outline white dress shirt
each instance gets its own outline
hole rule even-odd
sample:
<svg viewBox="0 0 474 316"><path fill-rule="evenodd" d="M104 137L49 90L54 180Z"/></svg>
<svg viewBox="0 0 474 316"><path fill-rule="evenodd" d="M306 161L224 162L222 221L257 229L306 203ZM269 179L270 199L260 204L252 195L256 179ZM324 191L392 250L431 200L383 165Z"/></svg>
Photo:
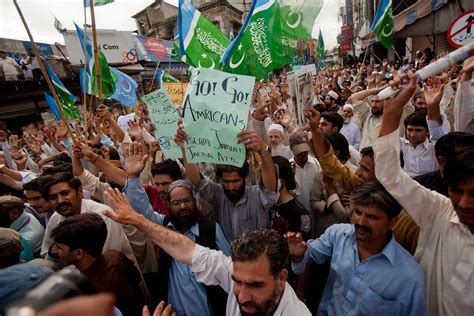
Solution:
<svg viewBox="0 0 474 316"><path fill-rule="evenodd" d="M474 237L465 224L461 223L454 209L450 199L436 192L425 188L410 178L408 174L402 171L399 162L399 140L398 131L394 131L389 135L377 138L373 145L375 156L375 169L376 177L409 214L420 228L420 233L415 257L424 270L426 279L426 296L429 315L472 315L474 308Z"/></svg>
<svg viewBox="0 0 474 316"><path fill-rule="evenodd" d="M340 133L344 135L350 145L354 147L355 149L359 150L359 148L361 140L361 136L359 128L354 122L350 122L342 126Z"/></svg>
<svg viewBox="0 0 474 316"><path fill-rule="evenodd" d="M439 166L437 161L433 143L431 143L427 138L424 143L418 144L414 149L407 139L400 138L400 149L403 154L404 164L403 170L413 177L435 171L439 169Z"/></svg>
<svg viewBox="0 0 474 316"><path fill-rule="evenodd" d="M114 221L102 214L103 211L112 209L108 206L91 200L82 199L81 208L81 213L94 213L99 215L104 221L107 227L108 234L102 251L115 250L120 252L126 256L138 266L137 261L134 255L131 247L122 227L122 225ZM41 249L41 255L45 256L48 252L53 242L50 236L52 231L58 224L67 218L56 212L52 216L47 225Z"/></svg>
<svg viewBox="0 0 474 316"><path fill-rule="evenodd" d="M308 160L304 166L305 167L301 167L295 163L295 179L297 186L295 190L294 189L295 196L300 203L309 211L313 210L314 208L311 203L312 200L316 200L319 201L324 199L323 193L322 172L321 168L317 159L311 156L308 156Z"/></svg>
<svg viewBox="0 0 474 316"><path fill-rule="evenodd" d="M229 294L226 307L226 315L230 315L234 316L241 315L238 303L233 292L234 287L234 283L232 279L233 266L231 258L224 255L222 251L211 250L196 244L193 254L191 269L195 276L197 281L209 285L218 285ZM277 308L273 315L286 315L290 316L297 315L299 316L312 315L304 303L300 301L293 290L290 285L286 282L284 291Z"/></svg>

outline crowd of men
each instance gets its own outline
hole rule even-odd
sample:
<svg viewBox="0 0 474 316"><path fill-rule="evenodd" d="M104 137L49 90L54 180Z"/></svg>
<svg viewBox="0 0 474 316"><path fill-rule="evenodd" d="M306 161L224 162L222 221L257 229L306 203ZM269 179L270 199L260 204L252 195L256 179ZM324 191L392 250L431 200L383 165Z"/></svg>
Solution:
<svg viewBox="0 0 474 316"><path fill-rule="evenodd" d="M38 80L42 78L40 67L36 56L34 53L32 47L25 53L21 53L19 62L12 58L7 55L6 51L0 49L0 80L12 81L19 80L31 80L36 79Z"/></svg>
<svg viewBox="0 0 474 316"><path fill-rule="evenodd" d="M431 61L420 59L343 67L326 67L312 78L311 99L304 109L305 122L298 125L293 112L295 108L284 71L274 75L270 82L256 84L247 129L236 135L236 140L247 148L247 158L242 167L187 162L186 155L187 133L179 122L174 140L182 149L183 159L163 159L145 108L141 108L127 125L119 124L121 113L112 112L102 104L94 114L94 121L47 124L38 122L22 127L20 134L0 129L0 314L13 301L61 268L72 265L85 276L98 293L109 292L114 296L79 297L50 307L50 315L59 310L85 309L98 305L95 314L147 315L158 305L155 315L212 315L473 315L474 308L474 57L422 83L417 83L413 73ZM389 85L402 90L393 97L382 101L376 94Z"/></svg>

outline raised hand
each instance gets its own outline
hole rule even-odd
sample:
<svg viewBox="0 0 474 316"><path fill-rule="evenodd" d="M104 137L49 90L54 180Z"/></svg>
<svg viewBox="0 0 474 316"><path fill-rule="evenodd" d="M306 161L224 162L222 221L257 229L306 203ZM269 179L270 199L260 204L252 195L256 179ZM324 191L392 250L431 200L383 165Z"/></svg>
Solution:
<svg viewBox="0 0 474 316"><path fill-rule="evenodd" d="M146 155L142 144L138 142L133 142L125 151L124 171L125 170L129 178L138 178L145 167L148 155Z"/></svg>
<svg viewBox="0 0 474 316"><path fill-rule="evenodd" d="M20 148L19 140L18 135L14 134L11 134L9 138L9 142L12 149L18 151Z"/></svg>
<svg viewBox="0 0 474 316"><path fill-rule="evenodd" d="M434 77L431 81L431 86L429 86L425 85L423 88L423 92L427 108L432 108L439 107L439 104L443 95L444 89L444 84L442 78L438 77Z"/></svg>
<svg viewBox="0 0 474 316"><path fill-rule="evenodd" d="M251 151L261 152L267 148L267 144L257 135L255 131L245 130L238 133L237 138L237 142L240 144L244 144L247 150L253 150Z"/></svg>
<svg viewBox="0 0 474 316"><path fill-rule="evenodd" d="M0 142L4 142L7 138L8 136L6 132L4 130L0 129Z"/></svg>
<svg viewBox="0 0 474 316"><path fill-rule="evenodd" d="M142 130L142 129L138 122L134 120L130 120L127 122L128 126L128 133L130 137L134 140L139 140L143 139Z"/></svg>
<svg viewBox="0 0 474 316"><path fill-rule="evenodd" d="M168 304L166 307L166 303L163 301L161 301L156 308L152 316L176 316L176 313L174 312L171 304ZM142 316L150 316L150 312L147 306L144 306L142 314Z"/></svg>
<svg viewBox="0 0 474 316"><path fill-rule="evenodd" d="M302 259L308 247L306 243L303 239L301 233L287 232L284 236L286 239L288 243L289 249L289 253L292 258L293 262L300 262Z"/></svg>
<svg viewBox="0 0 474 316"><path fill-rule="evenodd" d="M105 145L100 148L100 151L104 159L108 161L110 160L110 149L106 146Z"/></svg>
<svg viewBox="0 0 474 316"><path fill-rule="evenodd" d="M85 143L80 143L79 146L83 156L83 158L89 161L94 162L96 158L96 154L94 152L91 147L90 147Z"/></svg>
<svg viewBox="0 0 474 316"><path fill-rule="evenodd" d="M29 149L35 154L37 155L41 155L43 152L41 148L40 142L32 140L28 144Z"/></svg>
<svg viewBox="0 0 474 316"><path fill-rule="evenodd" d="M184 148L184 144L187 138L187 136L183 128L182 120L181 119L178 123L178 127L176 133L174 137L174 141L179 147Z"/></svg>
<svg viewBox="0 0 474 316"><path fill-rule="evenodd" d="M97 114L102 120L107 121L113 119L112 116L111 112L108 110L106 106L102 104L97 109Z"/></svg>
<svg viewBox="0 0 474 316"><path fill-rule="evenodd" d="M53 125L49 126L46 126L44 129L45 135L46 137L50 142L55 139L56 127Z"/></svg>
<svg viewBox="0 0 474 316"><path fill-rule="evenodd" d="M67 126L63 123L65 122L59 121L56 126L56 137L59 139L66 138L68 133L68 131Z"/></svg>
<svg viewBox="0 0 474 316"><path fill-rule="evenodd" d="M321 116L320 112L315 109L312 107L306 107L304 110L304 114L307 119L308 119L309 125L311 128L312 129L319 129L320 117Z"/></svg>
<svg viewBox="0 0 474 316"><path fill-rule="evenodd" d="M80 144L74 144L72 148L73 148L72 152L72 156L75 158L79 159L83 159L84 157L84 155L81 149Z"/></svg>
<svg viewBox="0 0 474 316"><path fill-rule="evenodd" d="M109 188L104 193L104 195L109 204L114 211L107 210L103 212L104 215L121 224L127 225L132 224L130 225L136 224L140 216L132 207L129 202L125 194L116 189Z"/></svg>
<svg viewBox="0 0 474 316"><path fill-rule="evenodd" d="M404 105L410 100L416 88L416 78L412 72L408 71L407 73L395 74L394 79L390 81L390 85L394 90L401 89L401 91L393 97L384 101L384 113L380 130L380 136L388 135L398 128Z"/></svg>

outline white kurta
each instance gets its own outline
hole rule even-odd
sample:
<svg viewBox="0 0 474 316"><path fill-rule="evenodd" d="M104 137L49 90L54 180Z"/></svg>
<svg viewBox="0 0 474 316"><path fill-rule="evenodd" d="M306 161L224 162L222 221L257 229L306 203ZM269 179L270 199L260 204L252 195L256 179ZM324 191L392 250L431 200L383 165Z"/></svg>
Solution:
<svg viewBox="0 0 474 316"><path fill-rule="evenodd" d="M474 307L474 237L465 224L461 223L454 209L450 199L436 192L425 188L410 178L408 174L402 171L399 162L400 141L397 130L389 135L377 138L373 145L375 156L375 170L377 178L394 198L398 201L420 227L420 233L415 257L425 272L426 282L426 299L429 315L458 315L472 315Z"/></svg>

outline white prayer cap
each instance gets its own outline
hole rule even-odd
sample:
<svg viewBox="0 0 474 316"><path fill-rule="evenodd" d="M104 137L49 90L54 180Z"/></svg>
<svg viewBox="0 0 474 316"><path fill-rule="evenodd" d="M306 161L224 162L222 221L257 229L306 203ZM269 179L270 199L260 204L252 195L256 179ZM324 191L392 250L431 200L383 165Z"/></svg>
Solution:
<svg viewBox="0 0 474 316"><path fill-rule="evenodd" d="M271 124L268 129L268 133L269 132L273 130L279 131L282 135L284 134L284 130L282 126L279 124Z"/></svg>
<svg viewBox="0 0 474 316"><path fill-rule="evenodd" d="M327 93L327 94L335 100L336 100L340 97L339 96L335 91L332 90Z"/></svg>
<svg viewBox="0 0 474 316"><path fill-rule="evenodd" d="M354 109L352 105L352 104L347 103L347 105L346 103L343 107L343 109L351 109L349 110L354 111Z"/></svg>

